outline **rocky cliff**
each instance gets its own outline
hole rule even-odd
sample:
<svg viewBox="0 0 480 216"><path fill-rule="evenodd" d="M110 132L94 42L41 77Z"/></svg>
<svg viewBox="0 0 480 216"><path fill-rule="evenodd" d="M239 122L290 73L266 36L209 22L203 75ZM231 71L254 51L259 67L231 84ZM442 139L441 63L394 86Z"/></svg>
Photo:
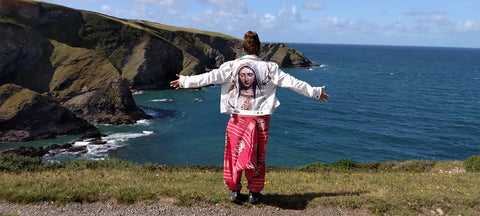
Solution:
<svg viewBox="0 0 480 216"><path fill-rule="evenodd" d="M77 116L84 119L93 124L130 124L140 119L149 117L137 107L130 92L129 81L122 76L121 72L110 58L105 53L107 48L97 45L83 33L85 24L82 12L64 7L42 3L27 1L14 1L0 0L0 37L4 40L0 41L0 84L13 83L40 93L46 93Z"/></svg>
<svg viewBox="0 0 480 216"><path fill-rule="evenodd" d="M83 133L96 130L96 128L85 120L77 117L69 110L59 104L49 97L35 92L17 85L11 84L0 85L0 141L22 141L55 137L61 134L74 134Z"/></svg>
<svg viewBox="0 0 480 216"><path fill-rule="evenodd" d="M87 120L90 124L129 124L148 116L136 106L131 94L131 90L155 89L166 89L177 73L186 75L202 73L215 68L226 61L234 59L241 55L240 40L229 36L216 33L176 27L146 21L121 19L87 11L77 10L57 5L25 0L0 0L0 65L0 84L14 84L48 96L80 118ZM267 60L275 61L284 67L308 67L314 65L302 54L283 44L263 44L261 57Z"/></svg>

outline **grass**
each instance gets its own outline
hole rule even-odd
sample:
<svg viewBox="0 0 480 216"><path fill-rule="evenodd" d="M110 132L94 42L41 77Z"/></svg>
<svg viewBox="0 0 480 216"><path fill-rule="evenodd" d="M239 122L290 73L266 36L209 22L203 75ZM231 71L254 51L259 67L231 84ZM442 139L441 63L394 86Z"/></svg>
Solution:
<svg viewBox="0 0 480 216"><path fill-rule="evenodd" d="M295 209L337 207L346 209L367 211L374 214L407 215L430 214L431 210L436 211L440 208L446 215L478 215L480 211L480 173L476 171L465 171L462 161L412 161L359 164L350 159L341 159L335 166L322 163L311 164L303 167L288 168L274 167L267 168L264 196L262 205L274 206L285 209ZM178 166L170 167L152 164L140 164L114 159L102 161L94 161L84 160L52 164L42 163L40 159L3 155L0 159L0 200L8 202L24 204L51 202L62 204L77 202L83 203L109 201L124 204L161 202L167 200L178 206L208 206L217 204L221 206L234 207L229 201L229 192L223 184L221 166ZM241 193L248 193L246 187ZM242 183L246 185L245 178Z"/></svg>
<svg viewBox="0 0 480 216"><path fill-rule="evenodd" d="M13 84L8 84L0 86L0 97L2 100L0 103L0 119L4 120L5 119L10 119L23 109L24 106L31 104L34 99L38 97L38 93L32 91ZM6 100L1 96L6 94Z"/></svg>

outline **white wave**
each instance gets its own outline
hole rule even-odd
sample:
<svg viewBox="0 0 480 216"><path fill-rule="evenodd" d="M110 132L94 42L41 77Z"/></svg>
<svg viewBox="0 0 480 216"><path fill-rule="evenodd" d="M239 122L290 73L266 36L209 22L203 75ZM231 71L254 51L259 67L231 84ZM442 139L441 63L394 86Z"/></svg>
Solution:
<svg viewBox="0 0 480 216"><path fill-rule="evenodd" d="M203 100L198 98L193 99L194 102L203 102Z"/></svg>
<svg viewBox="0 0 480 216"><path fill-rule="evenodd" d="M106 144L96 145L87 145L86 149L87 151L86 155L96 156L100 156L98 157L102 158L109 156L104 153L106 153L110 150L119 149L117 148L123 147L126 145L114 142L107 142Z"/></svg>
<svg viewBox="0 0 480 216"><path fill-rule="evenodd" d="M108 136L102 138L103 141L107 141L107 143L113 141L123 141L121 142L127 141L130 139L136 138L148 135L146 134L142 132L143 133L120 133L112 134Z"/></svg>
<svg viewBox="0 0 480 216"><path fill-rule="evenodd" d="M320 68L327 67L327 65L323 64L319 66Z"/></svg>
<svg viewBox="0 0 480 216"><path fill-rule="evenodd" d="M165 98L161 99L155 99L149 101L156 102L174 102L174 100L172 99Z"/></svg>
<svg viewBox="0 0 480 216"><path fill-rule="evenodd" d="M87 152L85 156L90 158L103 159L108 158L108 152L112 150L113 150L126 146L126 142L131 139L134 139L140 137L147 136L154 133L147 133L141 132L143 133L117 133L109 135L105 137L102 137L102 141L104 141L107 143L98 145L92 144L88 144L87 147Z"/></svg>
<svg viewBox="0 0 480 216"><path fill-rule="evenodd" d="M88 140L75 142L71 147L80 147L85 146L85 150L81 151L74 152L70 152L69 149L63 149L57 150L45 156L47 161L56 161L63 158L70 158L74 157L87 158L97 160L102 160L109 157L107 152L126 146L126 142L131 139L150 135L155 133L152 131L143 131L140 133L118 133L112 134L101 138L104 143L100 144L96 144L92 143Z"/></svg>
<svg viewBox="0 0 480 216"><path fill-rule="evenodd" d="M131 94L135 95L140 95L144 93L143 91L136 91Z"/></svg>
<svg viewBox="0 0 480 216"><path fill-rule="evenodd" d="M87 139L87 141L79 141L75 142L72 146L74 147L85 146L89 144L90 143Z"/></svg>
<svg viewBox="0 0 480 216"><path fill-rule="evenodd" d="M147 119L140 119L142 120L137 120L135 124L136 125L144 125L146 126L151 125L151 121Z"/></svg>

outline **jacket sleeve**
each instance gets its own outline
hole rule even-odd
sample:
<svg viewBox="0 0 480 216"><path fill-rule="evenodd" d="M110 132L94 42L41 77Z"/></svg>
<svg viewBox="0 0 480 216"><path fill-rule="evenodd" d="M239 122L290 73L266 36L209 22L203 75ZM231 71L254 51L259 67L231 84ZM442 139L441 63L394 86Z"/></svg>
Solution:
<svg viewBox="0 0 480 216"><path fill-rule="evenodd" d="M322 91L322 87L313 87L306 82L297 79L289 74L284 72L280 70L278 64L274 63L269 63L268 67L270 72L272 81L275 85L280 87L287 88L307 97L312 97L318 99L320 98Z"/></svg>
<svg viewBox="0 0 480 216"><path fill-rule="evenodd" d="M219 67L221 68L215 69L207 73L199 74L200 75L186 76L180 75L179 82L181 88L196 88L205 86L213 84L219 84L223 83L229 78L231 74L232 68L231 62L226 62Z"/></svg>

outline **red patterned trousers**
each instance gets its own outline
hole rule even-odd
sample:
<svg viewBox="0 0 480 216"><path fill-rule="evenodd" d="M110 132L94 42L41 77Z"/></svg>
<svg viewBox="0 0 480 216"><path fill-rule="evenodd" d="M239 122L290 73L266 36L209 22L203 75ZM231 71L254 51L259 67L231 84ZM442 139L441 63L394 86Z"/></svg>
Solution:
<svg viewBox="0 0 480 216"><path fill-rule="evenodd" d="M245 175L248 182L247 188L254 193L260 192L264 188L265 176L265 158L270 122L270 116L248 116L232 115L227 126L226 135L226 141L224 159L224 184L231 190L241 190L242 187L241 180L243 170L245 170Z"/></svg>

